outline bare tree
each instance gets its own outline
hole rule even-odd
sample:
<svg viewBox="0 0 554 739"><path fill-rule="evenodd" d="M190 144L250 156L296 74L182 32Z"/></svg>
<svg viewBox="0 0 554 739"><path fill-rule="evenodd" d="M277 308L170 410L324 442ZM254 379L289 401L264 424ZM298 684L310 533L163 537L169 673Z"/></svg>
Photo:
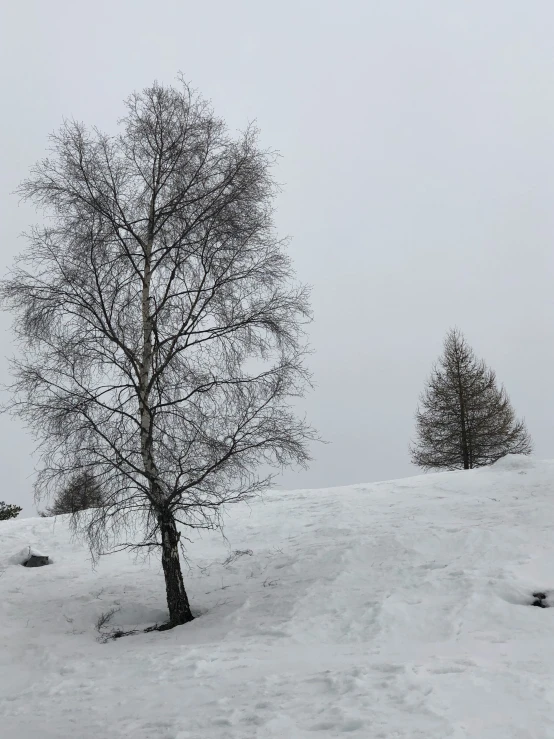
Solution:
<svg viewBox="0 0 554 739"><path fill-rule="evenodd" d="M443 354L433 369L420 400L420 406L416 413L417 442L411 447L412 462L425 469L467 470L491 464L507 454L531 454L532 443L523 420L517 420L504 386L498 386L495 373L482 361L477 359L460 331L455 329L448 332L445 341Z"/></svg>
<svg viewBox="0 0 554 739"><path fill-rule="evenodd" d="M272 475L258 475L260 465L306 465L312 429L291 410L290 399L303 393L310 381L303 362L306 351L303 326L310 317L307 287L297 285L284 242L274 234L272 203L276 188L270 172L276 155L259 148L256 131L250 127L235 139L200 96L183 83L177 88L155 85L128 98L120 135L110 136L69 121L51 138L51 157L38 163L20 193L47 211L47 225L31 231L28 248L0 288L4 307L15 312L15 329L22 355L14 361L15 380L11 408L37 435L42 462L37 481L37 496L84 470L93 470L104 493L104 506L80 515L94 552L108 552L123 547L161 547L171 627L193 619L183 582L179 553L181 528L212 528L220 524L222 507L266 489Z"/></svg>
<svg viewBox="0 0 554 739"><path fill-rule="evenodd" d="M103 506L103 494L100 486L94 474L91 470L86 469L74 475L67 483L64 487L54 494L52 503L41 515L44 517L75 513L93 508L97 508Z"/></svg>

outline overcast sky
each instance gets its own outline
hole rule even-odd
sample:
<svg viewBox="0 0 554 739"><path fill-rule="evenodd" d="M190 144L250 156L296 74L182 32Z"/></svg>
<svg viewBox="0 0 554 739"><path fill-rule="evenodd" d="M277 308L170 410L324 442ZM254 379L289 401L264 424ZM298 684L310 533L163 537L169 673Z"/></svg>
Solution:
<svg viewBox="0 0 554 739"><path fill-rule="evenodd" d="M277 224L281 233L292 236L291 249L299 277L313 286L312 368L317 386L304 405L309 418L330 445L316 447L309 472L288 472L279 479L286 488L331 486L412 475L408 452L417 397L449 327L457 325L506 386L517 413L525 417L539 457L554 457L554 247L554 4L549 0L466 0L459 2L408 0L272 0L190 2L186 0L94 0L22 0L2 3L0 14L1 143L0 194L0 270L3 274L23 244L17 235L37 217L10 194L47 147L47 136L68 116L113 132L123 111L122 100L131 92L157 81L173 84L179 71L208 99L233 130L255 119L262 131L262 143L282 152L277 178L285 185L278 202ZM24 505L26 515L32 513L32 439L12 418L0 417L1 499ZM9 381L4 356L11 352L8 316L0 316L0 381Z"/></svg>

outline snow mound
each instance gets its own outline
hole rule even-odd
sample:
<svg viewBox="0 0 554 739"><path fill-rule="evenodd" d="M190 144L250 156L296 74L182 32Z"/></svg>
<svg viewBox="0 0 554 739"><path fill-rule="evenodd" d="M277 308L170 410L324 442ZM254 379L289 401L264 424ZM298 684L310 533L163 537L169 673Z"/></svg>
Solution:
<svg viewBox="0 0 554 739"><path fill-rule="evenodd" d="M31 546L26 546L18 552L10 557L8 559L9 564L16 565L23 565L27 561L33 556L42 557L49 557L49 563L52 564L53 562L52 558L48 555L36 548Z"/></svg>
<svg viewBox="0 0 554 739"><path fill-rule="evenodd" d="M142 633L102 644L95 627L108 614L106 629L141 630L165 619L165 592L159 559L137 559L124 552L103 559L93 570L86 546L71 540L66 520L28 519L0 522L0 562L20 562L20 551L55 552L57 566L44 568L38 577L20 567L0 567L0 704L2 739L99 739L309 739L336 739L344 734L362 739L554 739L554 608L532 607L535 593L554 594L554 463L524 458L507 458L489 468L341 488L270 493L262 500L229 509L225 540L216 533L204 533L190 544L184 573L192 607L198 619L173 631Z"/></svg>
<svg viewBox="0 0 554 739"><path fill-rule="evenodd" d="M524 470L532 469L534 465L534 459L526 455L522 455L508 454L500 459L493 465L495 469L499 469L511 471Z"/></svg>

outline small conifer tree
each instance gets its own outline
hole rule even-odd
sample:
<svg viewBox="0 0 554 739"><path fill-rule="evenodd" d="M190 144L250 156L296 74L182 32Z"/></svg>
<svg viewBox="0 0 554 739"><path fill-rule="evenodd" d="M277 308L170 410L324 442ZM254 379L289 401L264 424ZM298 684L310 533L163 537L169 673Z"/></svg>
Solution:
<svg viewBox="0 0 554 739"><path fill-rule="evenodd" d="M10 504L0 501L0 521L9 519L16 518L22 510L22 508L16 505Z"/></svg>
<svg viewBox="0 0 554 739"><path fill-rule="evenodd" d="M498 385L494 371L487 367L484 361L478 359L460 331L454 328L446 336L443 354L433 369L422 394L416 416L417 441L411 447L412 462L426 470L435 469L457 470L475 468L491 464L507 454L531 454L532 442L523 420L516 419L510 400L503 386Z"/></svg>
<svg viewBox="0 0 554 739"><path fill-rule="evenodd" d="M80 511L101 507L103 504L103 496L101 488L93 473L86 469L85 471L75 474L65 486L55 495L51 506L46 510L44 515L49 516L53 516L67 514L74 514Z"/></svg>

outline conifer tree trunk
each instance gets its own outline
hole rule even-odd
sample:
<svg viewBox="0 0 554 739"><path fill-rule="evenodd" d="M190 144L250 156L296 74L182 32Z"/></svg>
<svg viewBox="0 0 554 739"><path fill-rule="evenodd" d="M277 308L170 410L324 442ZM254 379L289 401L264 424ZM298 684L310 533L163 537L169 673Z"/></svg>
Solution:
<svg viewBox="0 0 554 739"><path fill-rule="evenodd" d="M465 404L462 382L460 364L458 359L457 364L457 371L458 389L460 408L461 442L462 440L462 451L463 469L466 470L470 469L469 452L467 429L466 423Z"/></svg>

